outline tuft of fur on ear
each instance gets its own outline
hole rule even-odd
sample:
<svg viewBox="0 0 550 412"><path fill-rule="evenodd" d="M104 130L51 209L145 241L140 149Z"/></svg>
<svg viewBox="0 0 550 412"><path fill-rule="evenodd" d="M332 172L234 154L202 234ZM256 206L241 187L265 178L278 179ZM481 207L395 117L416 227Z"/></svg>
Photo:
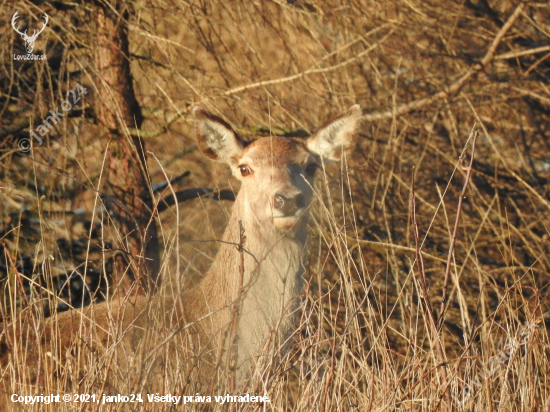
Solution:
<svg viewBox="0 0 550 412"><path fill-rule="evenodd" d="M195 105L192 109L192 113L194 117L194 121L197 144L199 148L205 156L213 160L226 163L231 166L235 166L241 156L245 144L225 121L202 108Z"/></svg>
<svg viewBox="0 0 550 412"><path fill-rule="evenodd" d="M319 128L317 132L308 139L306 144L308 149L312 152L317 154L326 160L331 161L339 160L343 157L343 153L349 153L355 146L358 126L362 113L359 105L355 104L349 109L328 120Z"/></svg>

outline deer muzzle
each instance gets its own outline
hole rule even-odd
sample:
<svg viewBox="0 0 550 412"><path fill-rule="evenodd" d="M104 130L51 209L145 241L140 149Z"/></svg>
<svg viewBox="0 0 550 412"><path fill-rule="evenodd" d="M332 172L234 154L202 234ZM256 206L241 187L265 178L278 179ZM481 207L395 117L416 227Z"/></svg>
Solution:
<svg viewBox="0 0 550 412"><path fill-rule="evenodd" d="M301 193L293 197L288 197L278 192L274 197L274 208L280 212L285 217L295 216L298 212L306 206L305 198L303 194Z"/></svg>

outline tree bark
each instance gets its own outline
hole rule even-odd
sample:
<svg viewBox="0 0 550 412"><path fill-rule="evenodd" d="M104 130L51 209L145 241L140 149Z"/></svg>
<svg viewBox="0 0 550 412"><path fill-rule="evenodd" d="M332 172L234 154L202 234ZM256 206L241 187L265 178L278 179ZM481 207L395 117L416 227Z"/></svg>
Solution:
<svg viewBox="0 0 550 412"><path fill-rule="evenodd" d="M119 253L115 254L113 285L117 293L124 295L134 287L137 294L152 293L157 288L159 265L159 252L156 223L153 217L153 205L144 149L144 142L138 137L129 136L128 128L140 129L142 122L142 114L135 95L130 67L127 21L129 14L127 3L118 4L117 12L96 5L96 51L94 57L97 90L96 103L97 118L105 135L110 138L109 148L107 156L107 178L105 190L110 194L104 200L115 228L114 237Z"/></svg>

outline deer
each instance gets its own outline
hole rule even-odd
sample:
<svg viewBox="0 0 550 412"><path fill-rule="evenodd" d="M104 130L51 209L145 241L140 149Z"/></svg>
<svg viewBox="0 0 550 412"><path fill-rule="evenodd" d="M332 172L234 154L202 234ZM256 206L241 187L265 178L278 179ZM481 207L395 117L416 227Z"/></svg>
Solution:
<svg viewBox="0 0 550 412"><path fill-rule="evenodd" d="M285 347L287 339L296 331L295 320L306 267L307 224L314 193L315 172L326 163L340 160L355 147L361 112L359 105L355 105L327 121L306 141L279 136L261 137L245 141L221 118L198 106L192 108L197 146L208 159L227 164L241 184L216 256L210 268L198 284L176 296L139 296L134 299L109 301L57 314L45 320L40 328L29 330L14 322L20 336L26 333L24 341L28 348L24 367L34 384L59 371L79 357L73 350L78 342L82 358L96 355L98 364L113 354L109 350L110 345L119 345L125 355L118 358L117 367L126 362L130 368L135 357L151 355L155 350L141 344L148 332L147 326L152 317L150 308L156 305L164 317L161 321L170 332L162 342L171 346L164 353L169 359L190 358L199 378L214 375L220 370L230 370L237 385L249 378L262 358ZM10 357L16 359L15 348L10 348L9 338L15 341L8 325L0 345L0 361L4 375ZM154 379L149 374L148 385L153 385L163 379L161 371ZM16 388L9 389L4 377L4 393L10 395ZM185 348L174 356L171 351L179 346ZM198 365L199 352L204 356Z"/></svg>
<svg viewBox="0 0 550 412"><path fill-rule="evenodd" d="M44 20L42 28L39 30L34 30L33 35L28 37L27 33L27 29L22 33L17 26L16 28L16 21L18 17L18 11L16 11L12 18L11 24L14 30L21 36L25 43L25 47L28 54L32 54L36 40L45 28L48 23L49 19L48 15L44 13Z"/></svg>

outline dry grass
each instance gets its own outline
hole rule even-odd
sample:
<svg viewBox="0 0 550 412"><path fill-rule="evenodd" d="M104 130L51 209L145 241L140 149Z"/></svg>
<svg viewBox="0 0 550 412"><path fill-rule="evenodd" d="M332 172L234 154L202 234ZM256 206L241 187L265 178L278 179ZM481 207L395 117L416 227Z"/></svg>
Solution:
<svg viewBox="0 0 550 412"><path fill-rule="evenodd" d="M358 149L345 165L328 165L325 179L320 179L310 229L308 276L300 310L300 324L284 357L267 358L244 391L269 395L270 405L241 404L237 410L348 411L418 410L515 411L550 410L548 372L549 199L550 61L550 5L531 1L519 9L515 1L479 2L406 0L391 2L348 1L193 2L131 2L130 52L137 96L145 115L146 150L155 154L161 164L149 155L148 165L153 183L164 180L163 168L170 177L192 172L178 187L239 188L224 166L212 165L195 150L188 111L192 103L200 103L229 120L244 136L271 129L275 134L302 129L309 132L332 114L359 102L365 114ZM109 139L98 137L90 108L95 98L92 28L88 13L94 6L84 2L66 11L22 1L0 3L0 21L9 22L16 9L26 15L47 12L51 21L34 46L48 55L48 62L17 62L11 57L23 43L7 23L1 26L0 116L0 240L7 250L0 255L2 316L8 326L23 308L30 318L29 333L39 333L42 306L64 279L59 275L74 272L73 281L85 285L90 269L106 276L111 258L104 245L118 237L101 208L103 158ZM178 220L174 207L160 214L163 293L170 294L197 281L213 258L230 209L231 202L202 199L180 205ZM42 376L40 391L23 375L12 373L24 364L26 345L24 340L9 366L11 391L24 395L73 392L98 394L107 375L116 383L113 393L128 394L148 387L149 356L116 362L126 351L111 341L107 357L97 359L78 344L77 356L88 356L88 369L76 370L65 364L57 378ZM77 81L91 90L78 107L48 134L43 145L24 155L17 150L17 140L28 135L28 127L8 129L21 121L41 122L48 111L58 106ZM439 334L434 334L425 306L428 300L438 321L447 256L471 149L468 137L473 126L479 131L472 176L461 207L461 219L449 268L448 301ZM181 358L166 361L164 394L195 395L194 381L183 373ZM171 332L169 325L153 322L142 349L158 347ZM175 410L169 404L103 404L99 410ZM419 245L415 241L411 220L411 178L414 172ZM415 258L417 245L423 257L427 291L425 298ZM504 357L514 339L522 341L526 321L542 326L528 329L527 339ZM188 405L188 410L229 410L213 403ZM88 405L63 404L54 410L98 410ZM436 350L438 338L444 351L446 379ZM468 384L474 389L463 405L459 403ZM223 382L206 395L226 394ZM456 400L444 400L445 385ZM73 247L63 248L59 238L66 239ZM24 410L48 410L42 404ZM20 410L16 403L7 410Z"/></svg>

